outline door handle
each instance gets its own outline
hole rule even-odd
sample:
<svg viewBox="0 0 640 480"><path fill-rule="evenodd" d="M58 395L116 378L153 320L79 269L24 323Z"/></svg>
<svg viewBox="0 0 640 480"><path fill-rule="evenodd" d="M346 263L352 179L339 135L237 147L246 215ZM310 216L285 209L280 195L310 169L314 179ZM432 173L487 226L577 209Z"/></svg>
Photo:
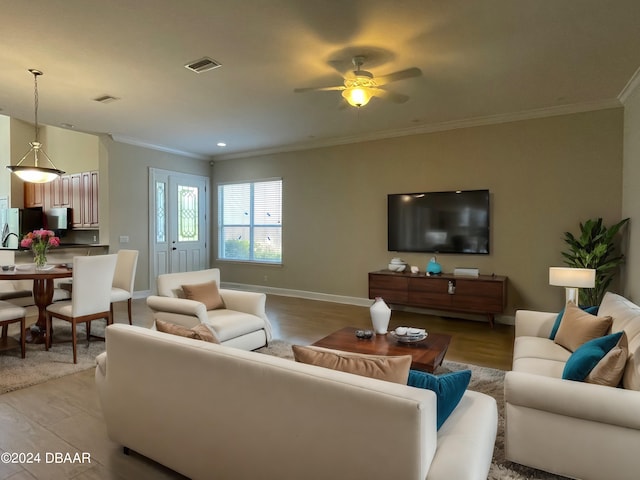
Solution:
<svg viewBox="0 0 640 480"><path fill-rule="evenodd" d="M172 247L173 252L174 251L177 250L177 247Z"/></svg>

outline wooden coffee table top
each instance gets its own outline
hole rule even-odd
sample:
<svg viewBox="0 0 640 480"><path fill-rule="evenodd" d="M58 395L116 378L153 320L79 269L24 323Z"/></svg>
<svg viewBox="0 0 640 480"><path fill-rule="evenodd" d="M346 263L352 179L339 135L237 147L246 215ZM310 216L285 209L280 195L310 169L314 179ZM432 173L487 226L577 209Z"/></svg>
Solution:
<svg viewBox="0 0 640 480"><path fill-rule="evenodd" d="M425 340L409 344L401 343L388 334L384 335L375 335L370 339L358 339L355 334L358 329L351 327L346 327L319 340L311 345L332 349L365 354L394 356L403 355L411 355L413 359L411 368L417 370L433 373L436 368L441 365L451 340L451 335L433 333L429 333Z"/></svg>

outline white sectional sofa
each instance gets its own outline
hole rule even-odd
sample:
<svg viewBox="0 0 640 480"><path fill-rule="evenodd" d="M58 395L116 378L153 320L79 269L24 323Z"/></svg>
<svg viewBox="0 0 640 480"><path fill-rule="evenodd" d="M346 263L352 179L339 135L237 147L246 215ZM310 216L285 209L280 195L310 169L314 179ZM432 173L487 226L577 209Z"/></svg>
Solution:
<svg viewBox="0 0 640 480"><path fill-rule="evenodd" d="M640 375L640 307L619 295L607 292L599 308L598 316L611 316L613 320L611 332L625 331L628 342L628 357L622 380L622 388L611 387L562 379L564 366L571 353L548 338L558 313L527 311L517 311L513 363L513 368L505 376L505 453L508 460L568 477L589 480L634 480L640 477Z"/></svg>
<svg viewBox="0 0 640 480"><path fill-rule="evenodd" d="M116 442L195 480L216 479L252 480L259 479L297 480L356 479L449 480L486 479L491 462L497 426L497 410L494 398L468 390L441 429L436 431L436 397L431 391L364 377L275 357L122 324L114 324L106 329L106 352L97 358L96 382L109 437Z"/></svg>

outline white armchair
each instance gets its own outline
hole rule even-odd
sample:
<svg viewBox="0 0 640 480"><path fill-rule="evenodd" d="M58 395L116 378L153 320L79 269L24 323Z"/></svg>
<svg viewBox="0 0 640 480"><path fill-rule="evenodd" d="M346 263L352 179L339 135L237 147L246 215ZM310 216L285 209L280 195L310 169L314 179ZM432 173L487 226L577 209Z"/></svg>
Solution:
<svg viewBox="0 0 640 480"><path fill-rule="evenodd" d="M181 325L190 328L200 323L205 323L214 331L221 344L247 350L253 350L265 346L272 338L272 328L265 311L266 295L262 293L220 289L220 270L215 268L205 270L158 275L157 281L158 294L147 297L147 304L154 312L154 319ZM208 311L204 303L186 298L182 286L202 284L215 281L225 307Z"/></svg>

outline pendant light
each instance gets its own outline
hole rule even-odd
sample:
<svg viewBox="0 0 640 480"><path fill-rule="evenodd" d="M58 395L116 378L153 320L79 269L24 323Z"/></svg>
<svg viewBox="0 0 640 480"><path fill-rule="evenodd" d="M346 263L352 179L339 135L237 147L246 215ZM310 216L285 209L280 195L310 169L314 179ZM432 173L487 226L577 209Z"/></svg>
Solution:
<svg viewBox="0 0 640 480"><path fill-rule="evenodd" d="M65 172L56 168L51 160L42 148L42 144L39 141L38 106L38 91L37 78L44 73L35 69L29 69L29 71L34 77L35 132L35 140L30 143L31 148L16 165L9 165L7 168L25 182L36 183L46 183L54 180ZM43 167L39 165L40 155L42 155L51 166L52 168ZM23 163L32 153L34 158L33 166L23 165Z"/></svg>

